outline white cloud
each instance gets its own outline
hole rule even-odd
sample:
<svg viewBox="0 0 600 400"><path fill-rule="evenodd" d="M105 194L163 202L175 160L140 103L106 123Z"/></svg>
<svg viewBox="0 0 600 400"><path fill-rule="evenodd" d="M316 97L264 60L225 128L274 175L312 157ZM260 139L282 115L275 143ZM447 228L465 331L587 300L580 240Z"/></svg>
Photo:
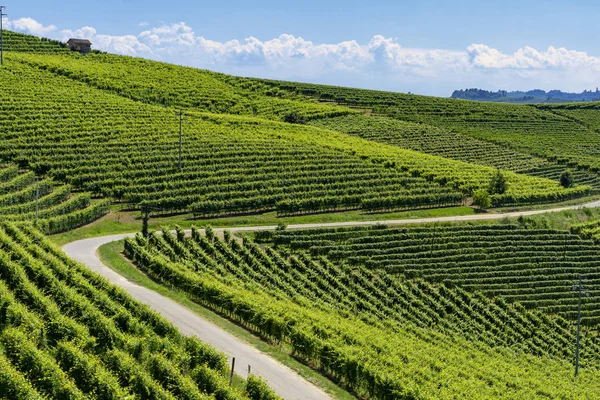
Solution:
<svg viewBox="0 0 600 400"><path fill-rule="evenodd" d="M579 91L597 86L600 69L600 59L584 52L552 47L542 51L528 46L507 54L483 44L474 44L461 51L442 49L420 49L403 47L397 39L376 35L367 43L361 44L354 40L328 44L317 44L298 36L283 34L273 39L262 41L254 37L223 42L214 41L196 34L194 30L184 22L151 26L145 22L138 24L145 29L137 34L114 36L99 33L92 27L83 27L77 30L59 29L53 25L45 26L30 18L9 21L9 29L65 40L71 37L87 38L93 42L95 48L115 53L144 57L241 75L300 80L355 86L408 91L448 96L451 90L466 87L482 87L490 89L558 89Z"/></svg>
<svg viewBox="0 0 600 400"><path fill-rule="evenodd" d="M9 20L6 27L9 30L22 31L41 36L51 34L57 30L56 26L52 25L44 26L38 22L31 18L22 18L14 21Z"/></svg>

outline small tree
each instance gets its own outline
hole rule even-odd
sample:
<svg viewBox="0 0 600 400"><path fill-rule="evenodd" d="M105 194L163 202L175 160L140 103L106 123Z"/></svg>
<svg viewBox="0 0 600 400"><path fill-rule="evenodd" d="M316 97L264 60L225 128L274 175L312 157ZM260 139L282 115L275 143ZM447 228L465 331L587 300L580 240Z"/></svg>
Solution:
<svg viewBox="0 0 600 400"><path fill-rule="evenodd" d="M572 174L570 170L565 170L560 176L560 183L562 187L567 188L571 187L573 184L573 178Z"/></svg>
<svg viewBox="0 0 600 400"><path fill-rule="evenodd" d="M490 207L491 205L491 198L489 194L486 190L482 189L478 189L480 190L475 191L473 197L473 204L477 206L482 209L486 209Z"/></svg>
<svg viewBox="0 0 600 400"><path fill-rule="evenodd" d="M506 177L502 173L499 168L492 177L490 181L489 188L489 194L502 194L506 192L508 186Z"/></svg>
<svg viewBox="0 0 600 400"><path fill-rule="evenodd" d="M297 112L293 112L288 114L287 114L283 117L284 122L296 124L305 124L306 122L306 118L300 114L296 113Z"/></svg>

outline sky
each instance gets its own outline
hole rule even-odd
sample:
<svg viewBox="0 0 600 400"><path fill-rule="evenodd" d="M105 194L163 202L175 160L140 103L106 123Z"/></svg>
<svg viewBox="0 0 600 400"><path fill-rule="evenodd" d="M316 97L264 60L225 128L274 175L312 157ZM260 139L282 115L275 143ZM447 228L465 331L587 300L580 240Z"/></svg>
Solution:
<svg viewBox="0 0 600 400"><path fill-rule="evenodd" d="M345 0L261 1L202 1L106 0L102 2L19 0L3 0L8 15L4 26L16 31L63 40L74 37L91 39L95 49L239 75L387 90L449 97L453 90L474 87L490 90L507 90L556 89L579 92L600 87L600 45L597 28L600 12L600 2L583 0L522 0L436 1L432 0L358 1Z"/></svg>

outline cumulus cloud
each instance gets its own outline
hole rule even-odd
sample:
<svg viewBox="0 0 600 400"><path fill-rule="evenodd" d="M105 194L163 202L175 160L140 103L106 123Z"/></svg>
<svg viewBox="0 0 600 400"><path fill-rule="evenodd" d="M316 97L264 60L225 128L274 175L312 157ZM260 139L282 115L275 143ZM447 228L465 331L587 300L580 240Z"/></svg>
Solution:
<svg viewBox="0 0 600 400"><path fill-rule="evenodd" d="M53 25L45 26L35 20L31 18L23 18L13 21L8 21L6 28L10 30L21 31L27 32L32 34L41 36L51 34L57 31L57 27Z"/></svg>
<svg viewBox="0 0 600 400"><path fill-rule="evenodd" d="M597 77L600 70L600 58L580 51L551 47L541 50L526 46L511 53L505 53L484 44L474 44L461 51L442 49L419 49L402 46L400 40L376 35L367 43L362 44L352 40L335 43L316 43L291 34L283 34L278 37L263 41L254 37L223 42L214 41L199 35L184 22L166 24L150 27L148 23L139 23L142 31L136 34L117 36L100 34L92 27L83 27L75 30L59 29L53 25L45 26L28 17L8 22L9 29L62 40L72 37L91 39L95 48L114 53L144 57L230 73L280 79L310 80L316 82L443 95L448 95L450 90L466 87L482 87L490 89L529 89L533 88L575 90L580 91L597 85Z"/></svg>

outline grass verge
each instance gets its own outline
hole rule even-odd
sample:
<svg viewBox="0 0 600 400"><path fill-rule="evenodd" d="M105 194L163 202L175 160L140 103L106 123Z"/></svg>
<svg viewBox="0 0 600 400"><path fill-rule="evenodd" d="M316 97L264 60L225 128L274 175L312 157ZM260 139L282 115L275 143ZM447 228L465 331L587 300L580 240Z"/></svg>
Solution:
<svg viewBox="0 0 600 400"><path fill-rule="evenodd" d="M98 253L101 260L104 264L130 281L154 291L179 303L202 317L248 343L254 347L292 369L305 379L311 382L322 389L335 399L347 400L356 399L353 395L347 392L313 369L292 357L286 348L280 350L279 346L269 344L232 322L205 308L192 301L183 293L166 287L154 281L138 269L122 256L123 248L123 240L106 244L99 248Z"/></svg>
<svg viewBox="0 0 600 400"><path fill-rule="evenodd" d="M450 207L446 208L427 209L377 214L367 214L358 210L353 211L303 215L286 217L277 217L275 212L251 215L204 219L194 219L191 214L185 214L163 217L151 218L149 222L149 229L157 230L164 226L178 225L187 229L193 225L198 226L210 225L214 227L277 225L281 223L288 225L293 224L324 223L352 221L360 221L420 218L466 215L474 214L474 210L469 207ZM113 205L109 214L88 225L68 232L50 236L51 241L60 246L77 240L114 234L137 232L141 231L143 225L138 211L120 211L119 205Z"/></svg>

